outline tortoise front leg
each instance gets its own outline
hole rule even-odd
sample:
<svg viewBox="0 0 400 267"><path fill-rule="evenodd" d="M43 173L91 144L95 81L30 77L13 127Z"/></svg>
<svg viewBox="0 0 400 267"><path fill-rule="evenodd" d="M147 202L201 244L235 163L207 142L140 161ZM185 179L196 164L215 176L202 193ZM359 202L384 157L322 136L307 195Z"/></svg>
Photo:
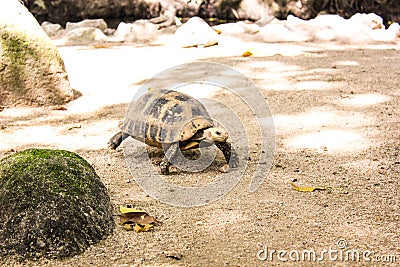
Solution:
<svg viewBox="0 0 400 267"><path fill-rule="evenodd" d="M177 142L178 143L173 143L167 150L163 159L160 163L160 168L161 174L166 175L170 174L169 173L169 167L171 166L171 162L176 155L179 149L179 143Z"/></svg>
<svg viewBox="0 0 400 267"><path fill-rule="evenodd" d="M238 166L239 160L236 152L233 148L231 144L226 142L222 142L218 143L215 143L217 147L221 150L226 160L227 164L229 164L229 167L234 168L235 168Z"/></svg>

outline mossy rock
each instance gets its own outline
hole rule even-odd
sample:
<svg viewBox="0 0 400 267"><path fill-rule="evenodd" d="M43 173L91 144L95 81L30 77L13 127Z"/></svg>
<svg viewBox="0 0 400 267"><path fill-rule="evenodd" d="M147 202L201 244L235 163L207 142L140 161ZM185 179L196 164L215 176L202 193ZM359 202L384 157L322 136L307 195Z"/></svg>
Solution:
<svg viewBox="0 0 400 267"><path fill-rule="evenodd" d="M82 252L91 245L107 237L113 230L115 226L112 215L110 199L106 188L91 165L77 154L63 150L29 149L12 155L0 160L0 256L15 255L17 259L36 259L41 257L52 258L63 258L75 255Z"/></svg>
<svg viewBox="0 0 400 267"><path fill-rule="evenodd" d="M73 89L69 82L63 60L57 49L32 15L18 0L9 0L7 1L0 1L0 105L11 106L23 105L38 106L61 105L80 97L81 93Z"/></svg>

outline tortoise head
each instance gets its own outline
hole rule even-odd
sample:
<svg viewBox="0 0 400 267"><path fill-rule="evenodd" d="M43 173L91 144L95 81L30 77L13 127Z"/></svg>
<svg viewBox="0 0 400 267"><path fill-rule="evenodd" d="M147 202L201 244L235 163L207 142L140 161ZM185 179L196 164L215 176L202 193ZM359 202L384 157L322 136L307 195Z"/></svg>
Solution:
<svg viewBox="0 0 400 267"><path fill-rule="evenodd" d="M208 140L215 142L226 142L228 138L228 132L222 127L211 127L209 128L204 130L204 132L203 137Z"/></svg>

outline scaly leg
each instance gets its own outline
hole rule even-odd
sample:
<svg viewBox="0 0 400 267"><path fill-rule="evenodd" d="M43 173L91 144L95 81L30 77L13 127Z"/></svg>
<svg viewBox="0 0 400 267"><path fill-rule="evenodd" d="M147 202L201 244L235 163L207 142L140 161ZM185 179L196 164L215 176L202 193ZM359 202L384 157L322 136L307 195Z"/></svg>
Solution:
<svg viewBox="0 0 400 267"><path fill-rule="evenodd" d="M239 163L239 159L236 152L233 148L231 144L226 142L222 143L216 143L215 144L222 152L224 156L229 167L234 168L236 168L237 167ZM226 169L229 170L229 168Z"/></svg>
<svg viewBox="0 0 400 267"><path fill-rule="evenodd" d="M167 150L163 159L160 163L160 168L161 174L166 175L170 174L169 173L169 168L171 165L170 160L171 162L176 155L179 149L179 143L177 142L178 143L173 143Z"/></svg>

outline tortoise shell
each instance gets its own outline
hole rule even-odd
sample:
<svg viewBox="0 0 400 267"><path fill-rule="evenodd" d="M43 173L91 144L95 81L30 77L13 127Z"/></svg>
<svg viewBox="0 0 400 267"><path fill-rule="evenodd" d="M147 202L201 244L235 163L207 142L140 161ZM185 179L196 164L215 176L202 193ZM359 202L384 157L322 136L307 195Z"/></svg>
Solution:
<svg viewBox="0 0 400 267"><path fill-rule="evenodd" d="M205 107L197 100L186 94L171 90L155 90L153 89L142 96L130 105L121 128L123 132L127 133L134 138L151 146L160 147L164 144L171 144L177 142L189 140L200 130L216 126L216 124L210 117Z"/></svg>

